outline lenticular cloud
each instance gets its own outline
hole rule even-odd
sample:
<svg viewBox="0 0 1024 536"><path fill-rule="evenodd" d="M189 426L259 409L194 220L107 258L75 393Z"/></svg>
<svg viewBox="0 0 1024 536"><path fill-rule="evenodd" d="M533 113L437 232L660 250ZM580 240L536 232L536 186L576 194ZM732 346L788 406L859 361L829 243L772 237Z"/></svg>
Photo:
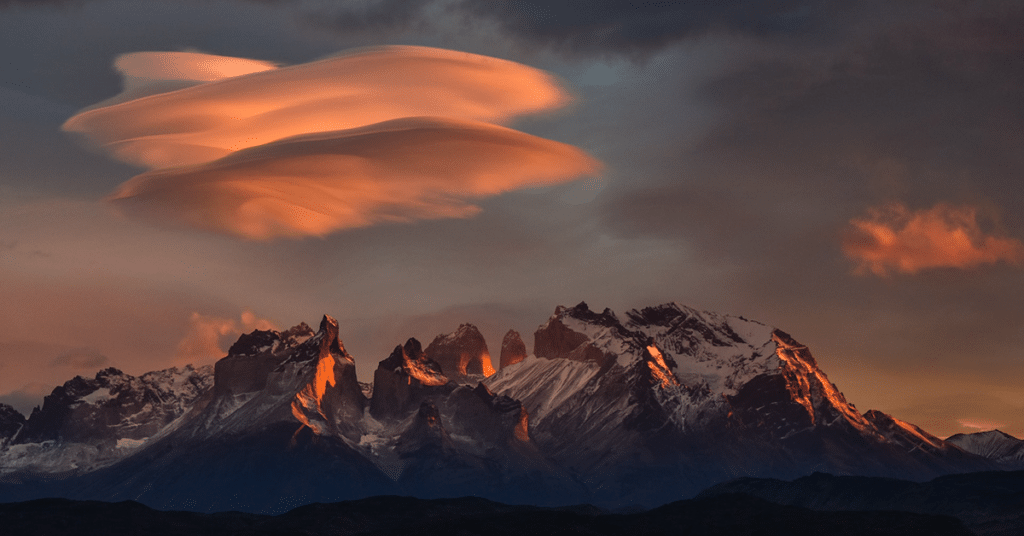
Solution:
<svg viewBox="0 0 1024 536"><path fill-rule="evenodd" d="M514 62L440 49L398 46L363 49L300 65L280 67L268 62L194 53L143 52L121 56L114 64L126 80L123 93L70 117L62 129L77 134L118 160L152 169L123 184L112 198L132 215L255 239L317 235L384 222L467 217L479 212L472 200L528 186L559 183L599 171L600 164L577 148L498 126L516 116L564 107L571 99L549 74Z"/></svg>

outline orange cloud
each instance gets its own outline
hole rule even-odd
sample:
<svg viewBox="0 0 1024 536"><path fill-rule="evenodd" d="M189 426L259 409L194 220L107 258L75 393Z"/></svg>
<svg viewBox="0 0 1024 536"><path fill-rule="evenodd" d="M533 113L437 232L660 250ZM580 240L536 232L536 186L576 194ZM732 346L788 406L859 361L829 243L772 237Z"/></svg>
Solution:
<svg viewBox="0 0 1024 536"><path fill-rule="evenodd" d="M189 331L183 339L179 342L175 358L180 363L200 365L225 356L227 352L222 344L226 339L233 338L256 329L264 330L277 329L275 325L269 321L258 317L250 310L245 310L241 315L239 320L203 315L195 312L191 314Z"/></svg>
<svg viewBox="0 0 1024 536"><path fill-rule="evenodd" d="M912 274L928 268L949 267L965 269L1001 261L1017 265L1024 261L1024 244L1014 238L993 236L980 228L977 218L977 209L969 206L957 207L941 203L928 210L911 211L901 204L893 204L870 210L868 217L853 219L843 241L843 250L847 257L857 262L856 272L862 274L869 272L879 276L887 276L891 271Z"/></svg>
<svg viewBox="0 0 1024 536"><path fill-rule="evenodd" d="M404 117L434 116L502 123L514 116L563 107L571 98L548 73L513 62L472 54L425 47L389 46L360 49L313 62L278 68L266 62L194 53L145 52L120 56L114 65L125 79L125 92L112 100L84 110L66 121L62 128L92 141L121 161L151 168L196 164L213 160L238 150L297 135L353 128ZM152 94L162 88L175 90Z"/></svg>
<svg viewBox="0 0 1024 536"><path fill-rule="evenodd" d="M601 164L576 148L495 125L518 115L555 109L568 103L571 97L545 72L513 62L466 53L422 47L392 46L361 49L305 64L279 68L267 62L194 53L145 52L120 56L115 65L126 81L123 93L78 113L63 124L63 130L80 134L119 160L153 169L124 183L111 197L126 213L159 223L168 222L251 239L310 236L379 223L469 217L481 210L470 201L520 188L563 182L598 172Z"/></svg>
<svg viewBox="0 0 1024 536"><path fill-rule="evenodd" d="M138 52L120 55L115 61L113 68L122 75L123 91L116 96L81 110L75 117L83 116L86 111L110 106L152 95L163 93L221 79L234 77L278 68L275 63L258 60L214 55L195 52Z"/></svg>
<svg viewBox="0 0 1024 536"><path fill-rule="evenodd" d="M251 239L316 235L384 222L404 222L427 219L471 217L481 210L468 201L524 187L557 183L576 176L597 172L600 164L575 147L486 123L434 118L405 118L358 129L306 135L247 149L207 164L153 171L138 176L123 184L111 198L125 211L137 217L171 222Z"/></svg>

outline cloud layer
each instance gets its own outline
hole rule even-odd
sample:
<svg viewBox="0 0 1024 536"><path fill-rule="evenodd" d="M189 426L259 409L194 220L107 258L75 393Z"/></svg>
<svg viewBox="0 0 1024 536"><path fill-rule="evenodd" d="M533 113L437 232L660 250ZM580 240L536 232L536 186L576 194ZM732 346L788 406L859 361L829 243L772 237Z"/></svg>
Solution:
<svg viewBox="0 0 1024 536"><path fill-rule="evenodd" d="M364 128L302 136L247 149L207 164L154 171L137 176L121 186L112 198L128 213L142 218L173 222L250 239L323 235L341 229L363 227L383 222L405 222L427 219L470 217L481 210L467 201L523 187L556 183L571 177L597 171L599 164L575 147L485 123L427 118L405 118L373 125Z"/></svg>
<svg viewBox="0 0 1024 536"><path fill-rule="evenodd" d="M599 163L576 148L495 125L521 114L550 110L566 104L571 98L547 73L513 62L434 48L393 46L358 50L310 63L280 68L266 62L194 53L137 53L120 56L115 65L125 78L124 93L69 118L62 129L83 135L119 160L155 169L123 184L112 197L130 214L251 239L316 235L383 222L470 217L480 210L468 201L524 187L562 182L599 171Z"/></svg>
<svg viewBox="0 0 1024 536"><path fill-rule="evenodd" d="M948 267L964 269L1002 261L1019 265L1024 258L1024 244L1013 238L995 236L984 232L978 222L976 209L968 206L957 207L941 203L930 209L911 211L901 204L893 204L880 208L872 209L867 217L853 219L843 241L844 254L858 263L857 272L886 276L892 271L908 274L914 274L929 268Z"/></svg>
<svg viewBox="0 0 1024 536"><path fill-rule="evenodd" d="M153 168L203 163L242 149L301 134L349 129L403 117L434 116L502 123L517 115L551 110L565 105L571 99L549 74L517 63L473 54L425 47L390 46L362 49L303 64L279 68L258 61L194 53L147 52L120 56L114 64L125 78L125 94L132 97L141 89L152 87L151 82L193 84L208 78L208 82L141 98L117 97L111 104L82 111L65 122L63 130L83 135L122 162ZM220 76L251 69L264 69L239 76Z"/></svg>

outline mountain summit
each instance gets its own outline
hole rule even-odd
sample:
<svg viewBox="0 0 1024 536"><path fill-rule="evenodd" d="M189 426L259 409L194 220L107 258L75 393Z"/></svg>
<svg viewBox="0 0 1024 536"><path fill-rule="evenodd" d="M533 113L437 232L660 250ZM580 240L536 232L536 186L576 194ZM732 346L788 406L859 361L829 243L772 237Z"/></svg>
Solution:
<svg viewBox="0 0 1024 536"><path fill-rule="evenodd" d="M504 337L500 371L494 372L484 337L469 323L426 346L411 337L378 363L372 387L357 382L355 358L344 349L337 320L325 315L315 333L304 323L282 332L267 330L243 334L214 368L152 372L137 380L110 368L90 380L77 378L56 389L26 421L0 408L0 500L22 500L43 496L112 500L134 499L160 509L225 510L277 513L301 504L389 494L413 495L425 498L476 495L507 502L552 505L589 502L612 507L659 504L692 496L706 487L741 476L789 478L820 472L926 479L945 473L997 468L998 464L878 411L861 414L826 377L808 348L783 331L744 318L699 311L674 303L617 314L607 309L597 313L584 304L558 308L534 333L532 354L514 330Z"/></svg>

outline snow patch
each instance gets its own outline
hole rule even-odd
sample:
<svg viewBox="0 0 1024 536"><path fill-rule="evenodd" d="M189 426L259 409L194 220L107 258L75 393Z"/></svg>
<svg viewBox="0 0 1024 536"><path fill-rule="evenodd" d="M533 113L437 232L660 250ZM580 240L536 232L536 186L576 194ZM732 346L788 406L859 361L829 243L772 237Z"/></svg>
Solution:
<svg viewBox="0 0 1024 536"><path fill-rule="evenodd" d="M135 449L142 446L149 438L134 439L130 438L119 438L116 444L116 448L121 449Z"/></svg>
<svg viewBox="0 0 1024 536"><path fill-rule="evenodd" d="M111 399L111 393L109 388L100 388L95 391L81 398L82 401L86 403L93 404Z"/></svg>

